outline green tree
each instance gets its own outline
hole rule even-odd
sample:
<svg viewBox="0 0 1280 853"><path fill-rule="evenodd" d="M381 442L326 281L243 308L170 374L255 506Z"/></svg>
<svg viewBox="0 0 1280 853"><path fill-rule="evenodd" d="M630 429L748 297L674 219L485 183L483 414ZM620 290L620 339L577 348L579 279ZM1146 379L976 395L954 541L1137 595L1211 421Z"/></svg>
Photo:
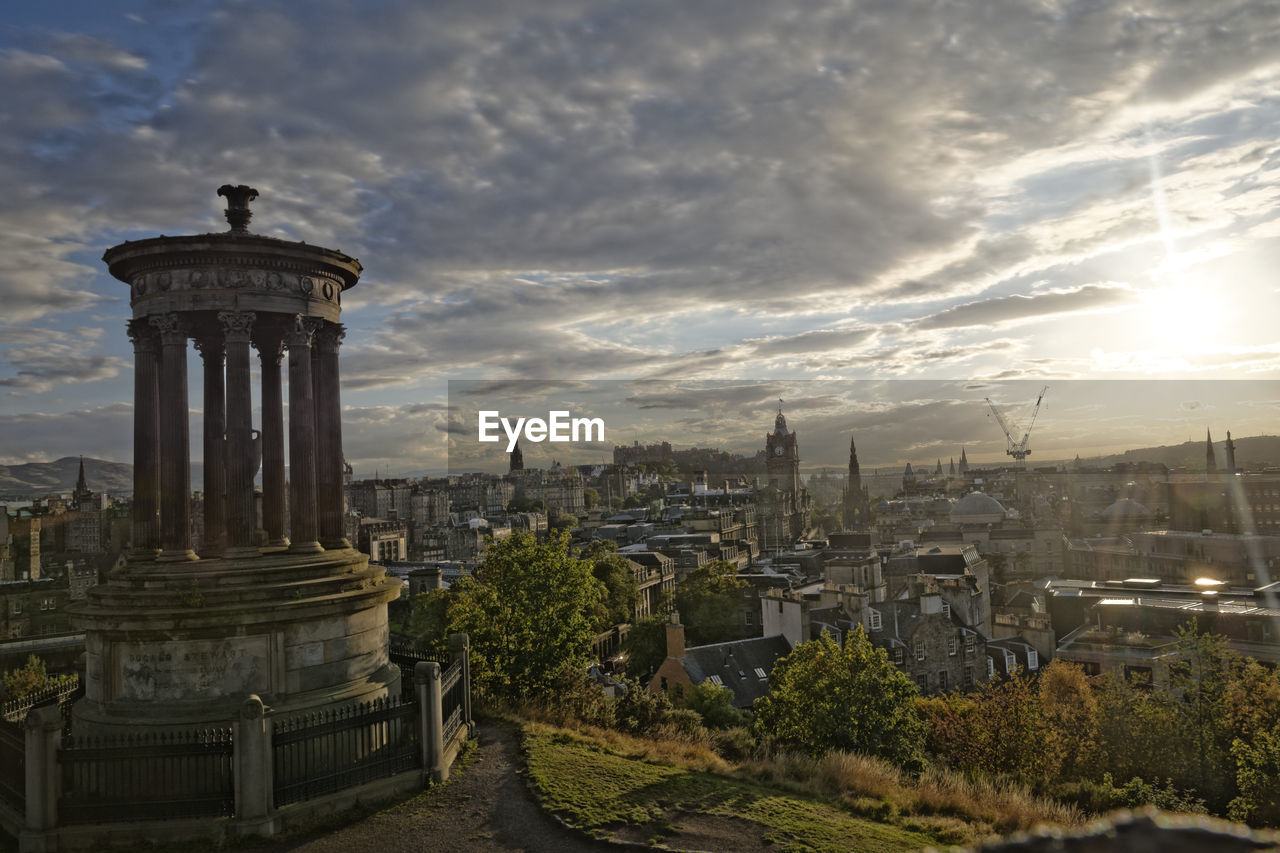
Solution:
<svg viewBox="0 0 1280 853"><path fill-rule="evenodd" d="M551 520L549 525L551 529L559 531L569 531L578 525L579 519L575 516L557 512Z"/></svg>
<svg viewBox="0 0 1280 853"><path fill-rule="evenodd" d="M689 644L695 646L729 641L746 637L748 633L741 616L741 606L745 595L750 589L749 585L736 577L736 570L728 562L716 560L706 563L691 573L676 589L676 604L681 620L685 626Z"/></svg>
<svg viewBox="0 0 1280 853"><path fill-rule="evenodd" d="M627 657L627 676L638 679L644 678L653 673L666 657L666 627L669 619L661 615L654 615L633 624L621 648Z"/></svg>
<svg viewBox="0 0 1280 853"><path fill-rule="evenodd" d="M1085 775L1093 764L1097 749L1098 727L1098 703L1087 677L1079 665L1061 661L1054 661L1041 671L1039 679L1039 695L1040 709L1048 729L1045 750L1058 766L1058 775L1072 779Z"/></svg>
<svg viewBox="0 0 1280 853"><path fill-rule="evenodd" d="M14 701L57 685L69 679L69 676L49 676L44 660L31 653L22 667L5 672L0 679L3 683L5 701Z"/></svg>
<svg viewBox="0 0 1280 853"><path fill-rule="evenodd" d="M454 596L449 589L427 589L413 598L408 623L408 633L417 639L421 647L436 660L446 660L448 655L447 637L451 630L450 614L449 609Z"/></svg>
<svg viewBox="0 0 1280 853"><path fill-rule="evenodd" d="M1236 764L1236 781L1238 794L1229 805L1228 814L1231 819L1257 826L1280 826L1280 725L1271 730L1255 732L1250 740L1236 739L1230 749Z"/></svg>
<svg viewBox="0 0 1280 853"><path fill-rule="evenodd" d="M603 595L597 609L595 630L604 631L613 625L631 623L639 596L635 573L631 563L625 558L617 554L617 544L607 540L594 540L584 548L580 556L591 564L593 575L604 587Z"/></svg>
<svg viewBox="0 0 1280 853"><path fill-rule="evenodd" d="M585 508L589 510L597 507L600 503L600 497L599 492L594 488L588 487L584 489L583 495Z"/></svg>
<svg viewBox="0 0 1280 853"><path fill-rule="evenodd" d="M704 726L710 729L727 729L742 725L745 718L744 713L733 705L733 693L727 688L706 681L693 687L685 697L685 706L698 713Z"/></svg>
<svg viewBox="0 0 1280 853"><path fill-rule="evenodd" d="M1193 622L1176 631L1177 643L1176 659L1169 664L1169 694L1179 730L1191 749L1192 762L1181 777L1173 777L1180 787L1193 788L1216 809L1224 808L1234 793L1236 774L1231 752L1233 733L1230 726L1232 715L1228 700L1231 680L1240 663L1237 655L1228 648L1224 637L1199 630Z"/></svg>
<svg viewBox="0 0 1280 853"><path fill-rule="evenodd" d="M569 556L569 534L555 531L540 543L533 533L516 534L490 545L484 563L472 577L462 578L450 588L445 609L446 632L465 632L470 635L475 683L480 690L512 701L547 693L558 671L567 665L584 669L590 660L591 644L595 634L593 618L603 591L588 562Z"/></svg>
<svg viewBox="0 0 1280 853"><path fill-rule="evenodd" d="M775 744L817 755L836 748L878 756L914 772L923 768L924 728L915 707L916 686L891 663L883 650L872 646L859 625L847 638L843 648L825 633L816 640L803 643L775 664L769 678L769 693L754 703L753 731L759 739L771 738Z"/></svg>

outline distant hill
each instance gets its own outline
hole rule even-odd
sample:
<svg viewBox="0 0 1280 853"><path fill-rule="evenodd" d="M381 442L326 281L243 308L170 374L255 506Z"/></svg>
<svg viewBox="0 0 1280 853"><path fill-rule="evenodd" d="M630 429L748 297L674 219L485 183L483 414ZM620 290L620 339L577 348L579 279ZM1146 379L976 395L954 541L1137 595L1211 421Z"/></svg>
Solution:
<svg viewBox="0 0 1280 853"><path fill-rule="evenodd" d="M1141 462L1161 463L1171 468L1185 467L1194 470L1202 470L1205 464L1205 440L1187 442L1177 445L1133 449L1123 453L1085 460L1090 464L1104 467L1120 462L1136 463ZM1263 435L1233 438L1237 468L1245 471L1280 466L1280 436ZM1217 457L1220 463L1225 457L1225 435L1214 443Z"/></svg>
<svg viewBox="0 0 1280 853"><path fill-rule="evenodd" d="M13 498L34 498L52 494L69 493L74 490L78 474L80 457L68 456L52 462L40 463L30 463L8 466L0 465L0 497ZM95 492L128 493L133 491L133 465L96 459L86 457L84 461L87 485Z"/></svg>

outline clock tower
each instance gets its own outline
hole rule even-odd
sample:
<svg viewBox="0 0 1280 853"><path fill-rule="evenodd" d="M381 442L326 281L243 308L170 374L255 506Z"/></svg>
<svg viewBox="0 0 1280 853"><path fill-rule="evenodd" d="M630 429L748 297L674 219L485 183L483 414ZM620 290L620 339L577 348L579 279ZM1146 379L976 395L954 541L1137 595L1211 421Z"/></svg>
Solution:
<svg viewBox="0 0 1280 853"><path fill-rule="evenodd" d="M801 490L799 467L798 445L795 433L788 430L786 420L780 406L775 421L775 429L766 436L766 466L770 485L784 492L789 492L798 497Z"/></svg>

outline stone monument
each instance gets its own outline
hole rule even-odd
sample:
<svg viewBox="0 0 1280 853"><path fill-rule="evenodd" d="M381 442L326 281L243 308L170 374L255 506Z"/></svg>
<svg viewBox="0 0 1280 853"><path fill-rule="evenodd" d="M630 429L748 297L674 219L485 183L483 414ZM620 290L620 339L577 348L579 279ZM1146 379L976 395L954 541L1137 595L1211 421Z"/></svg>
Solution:
<svg viewBox="0 0 1280 853"><path fill-rule="evenodd" d="M277 713L292 713L384 697L399 690L399 669L388 661L387 602L398 597L400 585L345 540L338 350L344 331L339 322L341 294L358 283L360 262L336 250L252 234L248 229L255 189L225 184L217 192L227 199L228 232L124 242L103 255L111 275L130 286L133 317L128 330L135 352L133 549L127 564L90 592L74 614L86 634L85 697L74 706L74 733L93 735L231 723L246 697L256 693ZM192 550L187 344L193 342L203 361L203 541L198 555ZM261 420L254 428L250 362L255 351L260 363ZM281 362L287 352L288 431L286 440ZM262 474L261 520L254 481L260 458Z"/></svg>

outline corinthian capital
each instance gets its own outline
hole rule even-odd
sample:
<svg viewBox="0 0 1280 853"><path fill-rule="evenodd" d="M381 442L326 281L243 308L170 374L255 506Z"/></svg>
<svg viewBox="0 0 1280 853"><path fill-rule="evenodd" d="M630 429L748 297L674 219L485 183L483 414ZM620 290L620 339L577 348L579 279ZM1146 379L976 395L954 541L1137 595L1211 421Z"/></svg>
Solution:
<svg viewBox="0 0 1280 853"><path fill-rule="evenodd" d="M213 361L220 362L225 354L225 349L223 341L218 337L207 335L202 335L194 339L194 346L206 362Z"/></svg>
<svg viewBox="0 0 1280 853"><path fill-rule="evenodd" d="M162 343L167 344L182 343L185 347L186 337L186 329L179 314L175 313L169 313L149 317L151 325L159 331Z"/></svg>
<svg viewBox="0 0 1280 853"><path fill-rule="evenodd" d="M324 322L321 318L306 317L302 315L295 315L293 325L287 334L287 342L290 347L311 347L316 333Z"/></svg>
<svg viewBox="0 0 1280 853"><path fill-rule="evenodd" d="M127 325L127 333L137 352L154 352L157 344L157 336L154 327L145 319L131 319Z"/></svg>
<svg viewBox="0 0 1280 853"><path fill-rule="evenodd" d="M253 312L223 311L218 313L218 318L223 327L224 337L227 342L245 343L249 342L255 316Z"/></svg>
<svg viewBox="0 0 1280 853"><path fill-rule="evenodd" d="M324 322L317 332L315 340L315 345L320 352L328 354L336 354L342 341L345 337L345 328L342 324Z"/></svg>

